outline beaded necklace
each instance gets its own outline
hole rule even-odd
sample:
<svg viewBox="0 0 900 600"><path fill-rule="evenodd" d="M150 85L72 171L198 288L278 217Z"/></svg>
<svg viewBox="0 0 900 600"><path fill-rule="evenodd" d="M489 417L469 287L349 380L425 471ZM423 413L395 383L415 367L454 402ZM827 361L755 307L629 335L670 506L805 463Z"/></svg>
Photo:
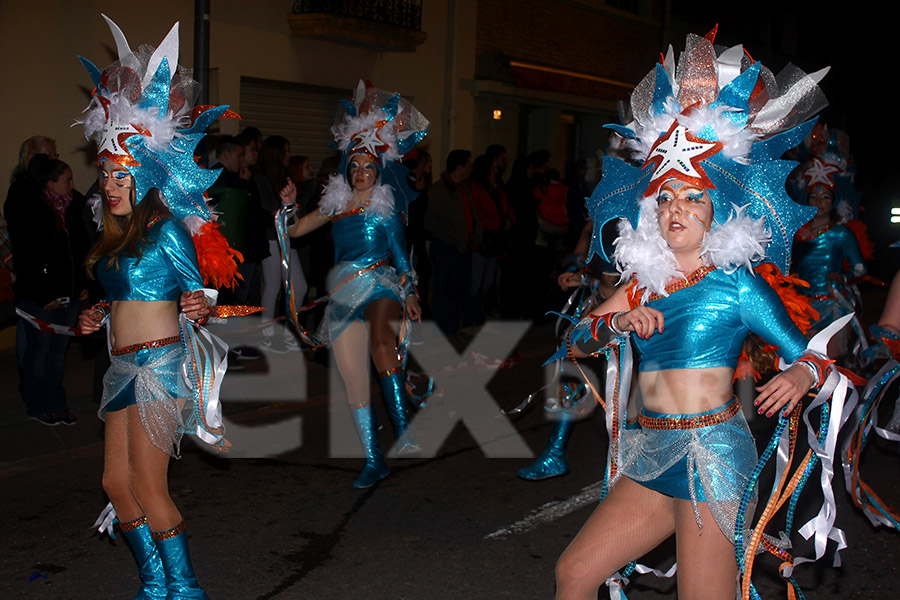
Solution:
<svg viewBox="0 0 900 600"><path fill-rule="evenodd" d="M364 213L367 206L369 206L369 200L363 205L344 212L332 216L332 222L348 217Z"/></svg>
<svg viewBox="0 0 900 600"><path fill-rule="evenodd" d="M673 282L666 286L665 290L667 295L669 295L677 291L694 285L704 279L708 274L717 268L711 265L705 265L695 270L684 279ZM657 293L651 293L648 299L648 302L656 300L665 296Z"/></svg>
<svg viewBox="0 0 900 600"><path fill-rule="evenodd" d="M834 222L829 222L828 224L810 232L805 225L798 233L797 236L800 241L808 241L813 239L818 236L823 234L828 231L834 226Z"/></svg>

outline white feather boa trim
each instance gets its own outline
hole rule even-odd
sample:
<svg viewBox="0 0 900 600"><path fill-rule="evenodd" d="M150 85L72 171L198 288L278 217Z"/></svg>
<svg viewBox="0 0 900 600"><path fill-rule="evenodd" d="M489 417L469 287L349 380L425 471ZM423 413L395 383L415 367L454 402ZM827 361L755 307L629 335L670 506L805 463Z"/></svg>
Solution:
<svg viewBox="0 0 900 600"><path fill-rule="evenodd" d="M110 102L105 111L97 95L93 98L85 113L84 119L76 120L76 124L83 124L85 137L93 140L100 146L104 135L112 135L116 133L106 125L114 126L127 124L144 127L150 135L146 136L145 143L148 148L155 152L167 151L172 140L179 134L178 130L189 125L190 121L188 113L184 111L177 115L167 111L161 118L157 107L144 108L132 103L120 93L113 93L108 97Z"/></svg>
<svg viewBox="0 0 900 600"><path fill-rule="evenodd" d="M734 211L726 222L711 229L704 237L701 250L707 263L722 268L726 273L731 273L741 266L745 266L752 271L753 263L762 260L765 256L765 250L771 239L771 233L767 230L764 218L755 220L745 214L746 205L742 207L732 204Z"/></svg>
<svg viewBox="0 0 900 600"><path fill-rule="evenodd" d="M380 157L379 162L385 164L391 160L399 160L400 156L397 149L397 122L388 119L388 115L380 108L354 117L346 116L341 122L333 125L332 132L339 149L346 150L352 140L361 133L365 131L377 131L378 138L389 147ZM386 120L382 126L378 125Z"/></svg>
<svg viewBox="0 0 900 600"><path fill-rule="evenodd" d="M345 212L349 204L354 198L353 191L341 175L332 175L325 187L318 208L320 214L332 216ZM368 203L367 210L385 218L389 217L394 212L394 200L392 187L386 185L376 185L372 190Z"/></svg>
<svg viewBox="0 0 900 600"><path fill-rule="evenodd" d="M684 273L679 270L674 254L662 236L657 217L657 203L655 198L646 198L641 201L641 209L638 226L635 230L626 218L619 223L619 237L615 242L614 258L621 273L621 281L626 281L635 276L643 290L642 303L652 292L667 297L665 288L673 279L684 278ZM713 265L729 273L743 266L752 270L753 263L765 258L765 249L772 238L763 219L754 220L744 213L745 207L734 206L734 213L725 223L714 227L704 236L701 251L705 263Z"/></svg>
<svg viewBox="0 0 900 600"><path fill-rule="evenodd" d="M646 198L641 201L641 209L637 229L633 228L627 218L619 222L619 236L614 243L616 248L613 257L622 275L620 281L626 281L635 276L644 290L644 299L651 293L666 295L665 286L674 278L684 278L684 274L677 270L677 264L674 254L662 236L657 217L657 198Z"/></svg>
<svg viewBox="0 0 900 600"><path fill-rule="evenodd" d="M725 114L732 108L725 106L721 106L711 109L705 107L696 109L687 114L681 114L681 107L674 98L668 97L666 104L666 111L656 115L646 115L637 123L633 123L629 126L636 131L637 139L627 141L629 148L637 153L637 158L644 161L652 148L661 135L665 133L676 119L694 135L702 137L701 133L707 125L715 132L715 136L723 145L722 153L730 159L743 164L749 164L749 155L753 145L760 138L747 127L739 126Z"/></svg>

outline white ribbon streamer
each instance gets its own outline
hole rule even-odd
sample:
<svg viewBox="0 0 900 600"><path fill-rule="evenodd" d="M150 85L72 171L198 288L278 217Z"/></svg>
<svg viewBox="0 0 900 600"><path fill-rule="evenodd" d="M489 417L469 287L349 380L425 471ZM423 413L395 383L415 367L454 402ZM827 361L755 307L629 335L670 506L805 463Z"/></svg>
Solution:
<svg viewBox="0 0 900 600"><path fill-rule="evenodd" d="M802 414L807 427L807 434L809 446L821 462L820 482L824 499L823 503L817 515L800 528L799 533L807 540L814 536L815 558L795 557L794 564L785 567L783 577L790 577L793 570L798 564L817 561L825 554L828 538L836 541L838 546L835 551L834 566L840 566L840 551L847 547L845 533L835 526L836 506L832 485L837 437L858 399L858 395L846 376L831 368L827 377L813 401ZM807 349L821 355L826 355L827 345L831 338L853 318L854 314L850 313L836 320L810 340ZM832 397L828 428L824 445L820 445L816 436L819 427L813 427L810 421L811 412L823 405L829 397ZM790 366L781 358L778 365L782 371ZM848 390L852 390L849 396L851 401L847 402ZM779 447L779 460L781 460L781 451Z"/></svg>
<svg viewBox="0 0 900 600"><path fill-rule="evenodd" d="M92 526L92 528L96 528L99 533L103 533L105 531L112 537L114 537L113 525L116 519L117 515L112 503L109 502L100 514Z"/></svg>

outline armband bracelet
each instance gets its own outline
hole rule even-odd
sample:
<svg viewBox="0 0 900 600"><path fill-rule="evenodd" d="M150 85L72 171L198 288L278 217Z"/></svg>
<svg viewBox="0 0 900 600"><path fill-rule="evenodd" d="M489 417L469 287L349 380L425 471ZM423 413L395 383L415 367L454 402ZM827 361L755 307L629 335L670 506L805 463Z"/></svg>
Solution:
<svg viewBox="0 0 900 600"><path fill-rule="evenodd" d="M210 316L211 313L197 319L193 319L185 315L186 320L194 325L202 325L206 323Z"/></svg>
<svg viewBox="0 0 900 600"><path fill-rule="evenodd" d="M415 271L407 271L402 274L400 280L400 287L402 292L407 296L411 294L419 298L418 290L416 286L417 282L417 277Z"/></svg>
<svg viewBox="0 0 900 600"><path fill-rule="evenodd" d="M816 388L824 382L829 367L834 361L811 352L805 352L801 358L797 360L795 364L803 364L810 372L813 376L815 381L814 386Z"/></svg>
<svg viewBox="0 0 900 600"><path fill-rule="evenodd" d="M102 313L101 323L105 322L109 317L111 313L111 307L109 302L101 302L94 304L91 308L92 311L96 311Z"/></svg>
<svg viewBox="0 0 900 600"><path fill-rule="evenodd" d="M809 372L813 378L813 383L810 387L810 389L817 389L820 383L818 372L815 366L811 362L804 360L796 362L796 364L804 366Z"/></svg>
<svg viewBox="0 0 900 600"><path fill-rule="evenodd" d="M615 313L607 318L607 325L611 331L615 334L619 336L627 336L629 332L623 331L618 328L615 324L615 321L620 315L625 314L626 311L622 311Z"/></svg>
<svg viewBox="0 0 900 600"><path fill-rule="evenodd" d="M282 210L284 211L285 219L285 223L287 227L291 227L296 223L297 219L296 213L297 205L295 204L287 205L282 203Z"/></svg>

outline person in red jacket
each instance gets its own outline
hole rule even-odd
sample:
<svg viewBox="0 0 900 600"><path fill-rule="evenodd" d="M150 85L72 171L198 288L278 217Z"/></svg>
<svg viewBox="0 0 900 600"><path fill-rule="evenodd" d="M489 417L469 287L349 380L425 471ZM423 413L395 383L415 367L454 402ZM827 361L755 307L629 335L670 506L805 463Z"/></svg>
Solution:
<svg viewBox="0 0 900 600"><path fill-rule="evenodd" d="M470 280L467 298L463 313L463 327L483 325L486 319L487 293L491 289L497 273L497 259L509 251L511 244L510 232L515 223L515 215L507 200L505 192L497 185L496 178L498 166L496 159L492 159L487 155L481 155L474 161L469 190L478 220L482 226L482 237L472 254Z"/></svg>

